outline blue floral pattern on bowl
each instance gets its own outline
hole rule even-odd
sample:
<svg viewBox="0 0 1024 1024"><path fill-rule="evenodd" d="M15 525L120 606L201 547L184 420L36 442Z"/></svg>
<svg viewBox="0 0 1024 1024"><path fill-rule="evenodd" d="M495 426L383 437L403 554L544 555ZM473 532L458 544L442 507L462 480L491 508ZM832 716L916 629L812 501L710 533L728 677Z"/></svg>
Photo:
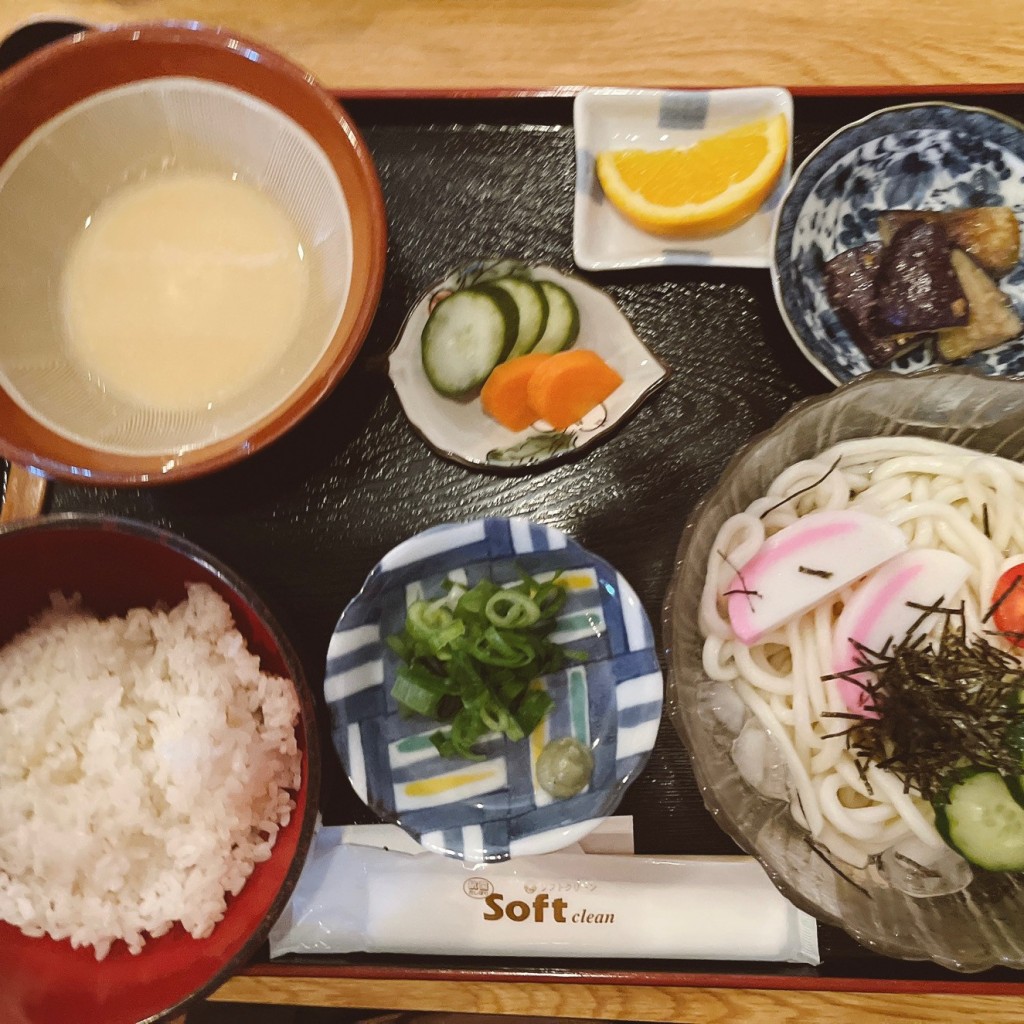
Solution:
<svg viewBox="0 0 1024 1024"><path fill-rule="evenodd" d="M893 208L935 210L982 206L1010 206L1021 220L1024 215L1024 126L992 111L940 103L923 103L884 109L842 129L825 142L800 166L782 203L772 247L772 280L781 313L802 352L833 382L842 383L869 371L871 366L830 305L825 290L823 264L840 252L878 239L877 219L880 212ZM971 356L961 363L987 374L1024 377L1024 340L1019 338ZM998 282L1020 315L1024 316L1024 267L1020 264ZM927 345L896 360L889 368L904 373L942 362Z"/></svg>
<svg viewBox="0 0 1024 1024"><path fill-rule="evenodd" d="M626 789L643 768L656 740L662 710L663 681L650 622L634 590L614 568L556 529L523 519L490 518L432 528L405 541L382 559L338 621L328 651L324 684L333 741L356 794L382 817L401 826L429 850L475 863L549 852L578 840L614 811ZM439 723L400 711L391 693L399 661L385 640L403 628L409 602L444 596L449 580L470 588L485 577L500 585L517 580L519 568L534 575L557 572L568 593L551 638L585 654L587 659L538 680L556 702L551 712L530 736L515 742L496 734L481 739L482 762L443 758L429 739ZM537 784L535 764L541 749L550 741L569 736L590 748L595 766L588 786L568 799L555 800Z"/></svg>

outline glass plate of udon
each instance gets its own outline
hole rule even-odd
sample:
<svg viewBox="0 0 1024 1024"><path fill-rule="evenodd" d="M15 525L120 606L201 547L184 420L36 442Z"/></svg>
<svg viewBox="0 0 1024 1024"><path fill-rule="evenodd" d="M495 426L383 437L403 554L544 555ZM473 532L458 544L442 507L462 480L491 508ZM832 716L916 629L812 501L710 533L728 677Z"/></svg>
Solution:
<svg viewBox="0 0 1024 1024"><path fill-rule="evenodd" d="M759 859L779 889L797 906L886 956L934 962L967 973L1001 965L1024 968L1024 873L993 873L970 865L938 838L928 804L871 767L873 786L849 768L852 756L833 716L820 717L838 699L825 683L831 626L840 611L811 611L748 649L728 633L722 584L764 536L817 508L865 508L900 525L910 543L955 550L971 564L962 596L969 628L980 628L991 587L1004 567L1024 554L1024 383L953 369L932 369L904 377L885 371L868 374L824 397L806 400L732 458L715 489L695 508L683 532L664 611L670 716L688 749L705 804L721 827L747 852ZM963 457L964 450L995 456L997 460Z"/></svg>

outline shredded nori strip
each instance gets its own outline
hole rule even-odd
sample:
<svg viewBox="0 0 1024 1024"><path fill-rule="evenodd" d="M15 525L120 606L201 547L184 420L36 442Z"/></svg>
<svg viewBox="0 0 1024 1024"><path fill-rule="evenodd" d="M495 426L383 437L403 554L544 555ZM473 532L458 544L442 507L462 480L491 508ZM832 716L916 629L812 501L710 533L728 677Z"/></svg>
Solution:
<svg viewBox="0 0 1024 1024"><path fill-rule="evenodd" d="M828 865L836 875L858 890L870 899L872 897L870 892L851 878L838 867L815 842L807 839L808 845L812 852Z"/></svg>
<svg viewBox="0 0 1024 1024"><path fill-rule="evenodd" d="M799 489L781 500L761 513L759 518L763 519L769 514L795 498L812 490L819 485L833 473L838 467L841 460L841 456L839 456L820 478L808 485Z"/></svg>
<svg viewBox="0 0 1024 1024"><path fill-rule="evenodd" d="M983 635L968 636L962 608L942 608L941 602L922 608L925 615L937 612L947 615L938 643L913 638L913 630L890 651L872 652L858 645L858 665L850 671L827 677L852 680L866 692L865 710L876 712L878 717L860 716L842 732L859 763L873 763L900 778L907 792L914 790L930 801L939 798L966 764L1012 776L1021 775L1024 749L1024 666L1019 659L995 646ZM822 716L849 719L848 713L826 713Z"/></svg>
<svg viewBox="0 0 1024 1024"><path fill-rule="evenodd" d="M998 610L1005 601L1024 580L1024 576L1016 575L1004 592L998 596L988 610L982 620L983 623L988 621Z"/></svg>
<svg viewBox="0 0 1024 1024"><path fill-rule="evenodd" d="M834 572L826 570L813 568L804 566L798 566L798 572L828 580L834 576Z"/></svg>
<svg viewBox="0 0 1024 1024"><path fill-rule="evenodd" d="M740 569L735 566L726 553L722 551L718 551L719 555L723 560L736 574L741 583L741 588L736 588L725 592L723 596L728 596L732 594L742 594L746 595L752 612L756 610L752 598L756 596L761 599L762 595L757 591L750 588L746 582Z"/></svg>
<svg viewBox="0 0 1024 1024"><path fill-rule="evenodd" d="M896 850L893 855L895 860L915 869L925 877L938 879L942 877L942 873L921 864Z"/></svg>

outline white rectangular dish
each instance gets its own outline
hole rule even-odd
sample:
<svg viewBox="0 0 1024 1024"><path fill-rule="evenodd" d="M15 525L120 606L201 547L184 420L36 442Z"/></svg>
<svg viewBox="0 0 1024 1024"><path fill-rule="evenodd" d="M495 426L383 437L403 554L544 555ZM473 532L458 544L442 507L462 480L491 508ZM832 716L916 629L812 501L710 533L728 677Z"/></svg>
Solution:
<svg viewBox="0 0 1024 1024"><path fill-rule="evenodd" d="M793 117L791 93L781 87L761 87L742 89L702 90L672 90L597 88L580 91L574 105L576 168L573 244L575 262L584 270L609 270L668 265L769 266L769 245L777 207L790 179ZM752 121L780 114L785 114L788 126L788 145L786 161L776 186L757 212L735 228L713 237L694 239L670 239L647 233L630 223L605 197L595 171L596 155L604 150L630 148L651 149L684 147Z"/></svg>

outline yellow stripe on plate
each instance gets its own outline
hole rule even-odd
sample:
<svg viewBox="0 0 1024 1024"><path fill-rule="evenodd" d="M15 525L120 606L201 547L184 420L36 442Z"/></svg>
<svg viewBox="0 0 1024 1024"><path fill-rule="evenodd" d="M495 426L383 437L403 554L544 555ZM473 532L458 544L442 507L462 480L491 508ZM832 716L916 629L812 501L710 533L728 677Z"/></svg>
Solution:
<svg viewBox="0 0 1024 1024"><path fill-rule="evenodd" d="M539 784L536 767L539 756L550 740L549 715L538 725L530 735L529 739L530 747L531 775L534 794L534 802L537 807L546 806L554 800ZM547 689L541 680L534 680L529 688L543 690Z"/></svg>
<svg viewBox="0 0 1024 1024"><path fill-rule="evenodd" d="M396 809L400 811L444 805L475 797L501 789L507 784L507 771L504 758L495 758L470 767L460 768L428 777L412 780L395 786Z"/></svg>
<svg viewBox="0 0 1024 1024"><path fill-rule="evenodd" d="M410 797L418 797L433 796L489 778L493 776L493 772L484 772L455 774L416 781L406 784L405 791Z"/></svg>
<svg viewBox="0 0 1024 1024"><path fill-rule="evenodd" d="M597 585L596 574L592 570L573 573L563 573L556 582L570 590L582 590L595 589Z"/></svg>
<svg viewBox="0 0 1024 1024"><path fill-rule="evenodd" d="M574 570L566 570L559 572L552 571L535 574L535 578L539 583L554 582L568 590L581 590L596 589L598 584L596 570L592 568L583 568ZM516 586L515 581L507 586Z"/></svg>

